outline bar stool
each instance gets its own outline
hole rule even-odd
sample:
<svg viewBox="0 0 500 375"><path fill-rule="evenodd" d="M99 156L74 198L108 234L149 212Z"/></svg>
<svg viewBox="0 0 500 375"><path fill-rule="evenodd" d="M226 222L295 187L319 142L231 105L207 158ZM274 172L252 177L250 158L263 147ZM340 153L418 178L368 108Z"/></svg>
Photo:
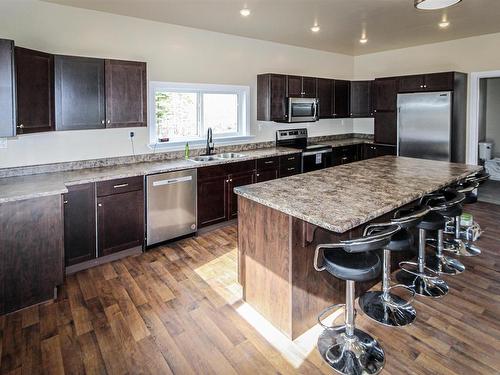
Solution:
<svg viewBox="0 0 500 375"><path fill-rule="evenodd" d="M436 238L427 239L427 243L436 249L436 253L426 255L426 266L441 275L456 275L465 271L465 266L458 260L444 255L442 251L452 251L459 246L454 240L450 241L444 239L444 234L446 226L438 229ZM462 212L462 208L461 203L465 198L464 194L458 192L452 189L445 190L425 197L421 200L433 210L446 217L454 217L461 216Z"/></svg>
<svg viewBox="0 0 500 375"><path fill-rule="evenodd" d="M417 294L428 297L437 298L441 297L447 294L449 288L445 281L441 280L438 273L427 267L425 262L426 236L427 231L436 231L444 227L446 221L444 217L435 211L431 211L424 216L421 221L416 227L419 229L418 260L417 262L404 261L399 263L401 269L396 275L396 279L401 283L411 288Z"/></svg>
<svg viewBox="0 0 500 375"><path fill-rule="evenodd" d="M361 374L378 374L384 366L385 360L384 352L376 339L355 327L355 281L361 282L374 279L379 275L381 268L381 263L377 254L372 251L383 248L390 242L391 238L400 228L396 225L390 225L371 235L355 239L342 241L337 244L321 244L316 247L314 261L314 268L318 271L326 271L335 277L346 281L346 303L333 305L323 310L318 317L318 322L324 329L318 340L318 349L325 362L337 372L348 375ZM346 324L339 326L328 326L323 323L323 317L341 307L345 308L344 318Z"/></svg>
<svg viewBox="0 0 500 375"><path fill-rule="evenodd" d="M368 225L365 229L365 234L369 235L375 233L382 228L392 224L400 226L401 230L397 232L383 250L382 285L381 291L368 291L359 298L359 304L361 309L368 317L377 322L387 326L398 327L409 325L415 320L416 316L415 308L411 304L415 296L415 291L408 286L401 284L391 286L391 252L410 250L413 246L414 240L413 236L409 229L415 227L430 210L424 206L415 206L410 208L404 209L397 211L390 223L378 223ZM397 288L401 288L409 290L411 294L410 300L406 300L391 292Z"/></svg>

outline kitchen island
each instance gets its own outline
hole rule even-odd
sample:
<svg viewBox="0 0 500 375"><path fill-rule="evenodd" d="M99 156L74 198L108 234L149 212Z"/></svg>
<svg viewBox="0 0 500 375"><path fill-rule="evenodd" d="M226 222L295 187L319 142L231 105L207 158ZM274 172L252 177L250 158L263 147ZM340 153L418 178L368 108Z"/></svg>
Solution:
<svg viewBox="0 0 500 375"><path fill-rule="evenodd" d="M314 248L321 243L333 243L360 235L365 224L373 220L382 221L399 208L412 202L427 194L449 185L481 169L475 166L391 156L377 158L257 184L236 188L238 196L238 262L239 280L243 287L243 299L291 339L295 339L315 324L317 315L326 307L332 304L344 302L344 282L325 272L316 272L313 267ZM357 284L357 295L361 294L380 280ZM411 253L393 257L393 268L402 257L410 257Z"/></svg>

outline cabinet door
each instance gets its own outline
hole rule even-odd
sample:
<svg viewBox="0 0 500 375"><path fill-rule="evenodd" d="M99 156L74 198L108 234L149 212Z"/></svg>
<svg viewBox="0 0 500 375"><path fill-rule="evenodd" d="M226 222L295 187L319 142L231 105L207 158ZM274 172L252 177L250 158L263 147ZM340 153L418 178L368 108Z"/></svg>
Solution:
<svg viewBox="0 0 500 375"><path fill-rule="evenodd" d="M397 153L397 151L396 146L384 145L376 145L376 150L375 152L377 157L379 156L392 155L396 155Z"/></svg>
<svg viewBox="0 0 500 375"><path fill-rule="evenodd" d="M397 117L396 112L375 112L374 139L376 143L395 145L397 142Z"/></svg>
<svg viewBox="0 0 500 375"><path fill-rule="evenodd" d="M114 60L105 60L105 67L106 93L106 127L110 128L123 127L138 127L147 126L147 86L146 63L142 62L137 62Z"/></svg>
<svg viewBox="0 0 500 375"><path fill-rule="evenodd" d="M333 149L332 156L332 166L347 164L358 160L358 145L351 145L353 146L338 147Z"/></svg>
<svg viewBox="0 0 500 375"><path fill-rule="evenodd" d="M362 158L365 159L370 159L376 157L377 157L377 146L372 144L364 144L363 146L363 150L362 154L363 154Z"/></svg>
<svg viewBox="0 0 500 375"><path fill-rule="evenodd" d="M98 244L99 256L103 256L134 247L143 245L144 239L144 198L142 190L139 190L99 197L97 198L98 224Z"/></svg>
<svg viewBox="0 0 500 375"><path fill-rule="evenodd" d="M278 178L278 167L270 169L262 170L258 170L255 175L255 181L256 183L261 182L272 180Z"/></svg>
<svg viewBox="0 0 500 375"><path fill-rule="evenodd" d="M214 176L216 177L208 178L198 179L198 195L197 199L198 225L199 228L227 220L228 209L227 208L227 190L228 176Z"/></svg>
<svg viewBox="0 0 500 375"><path fill-rule="evenodd" d="M50 131L54 130L54 60L53 55L38 51L15 47L16 90L17 94L17 133L20 134L38 132Z"/></svg>
<svg viewBox="0 0 500 375"><path fill-rule="evenodd" d="M352 81L350 85L350 116L355 118L368 117L373 116L372 107L372 81Z"/></svg>
<svg viewBox="0 0 500 375"><path fill-rule="evenodd" d="M95 192L95 184L87 184L72 186L68 187L69 192L64 195L64 234L65 262L66 266L69 266L96 258L96 239Z"/></svg>
<svg viewBox="0 0 500 375"><path fill-rule="evenodd" d="M424 87L426 91L450 91L454 89L454 72L446 72L444 73L439 73L429 74L425 75Z"/></svg>
<svg viewBox="0 0 500 375"><path fill-rule="evenodd" d="M319 78L317 84L317 89L319 104L319 118L333 118L333 80L327 79Z"/></svg>
<svg viewBox="0 0 500 375"><path fill-rule="evenodd" d="M280 156L280 162L279 177L285 177L301 173L301 168L302 158L300 153L295 153L297 154L293 154Z"/></svg>
<svg viewBox="0 0 500 375"><path fill-rule="evenodd" d="M396 111L397 93L397 82L396 78L382 78L380 79L376 79L374 83L374 99L375 103L374 107L376 112L381 111Z"/></svg>
<svg viewBox="0 0 500 375"><path fill-rule="evenodd" d="M229 176L229 185L228 183L229 191L229 219L236 218L238 213L237 200L237 194L234 193L234 188L237 187L247 185L254 183L254 171L249 171L251 172L246 172Z"/></svg>
<svg viewBox="0 0 500 375"><path fill-rule="evenodd" d="M339 118L345 118L350 116L349 104L350 100L350 82L343 80L334 80L334 117Z"/></svg>
<svg viewBox="0 0 500 375"><path fill-rule="evenodd" d="M271 75L270 82L270 110L271 120L281 120L285 119L286 115L286 76L282 75Z"/></svg>
<svg viewBox="0 0 500 375"><path fill-rule="evenodd" d="M104 60L100 59L68 56L55 56L55 116L56 130L72 130L97 129L105 127L105 102L104 79Z"/></svg>
<svg viewBox="0 0 500 375"><path fill-rule="evenodd" d="M316 98L317 79L312 77L303 77L302 80L302 96L308 98Z"/></svg>
<svg viewBox="0 0 500 375"><path fill-rule="evenodd" d="M399 77L399 92L414 92L423 91L424 89L424 76L422 75L413 75L411 76L405 76Z"/></svg>
<svg viewBox="0 0 500 375"><path fill-rule="evenodd" d="M301 97L302 95L302 77L298 76L287 76L287 96L290 97Z"/></svg>
<svg viewBox="0 0 500 375"><path fill-rule="evenodd" d="M15 106L14 97L15 93L14 84L14 42L11 40L0 39L0 137L11 137L15 135Z"/></svg>

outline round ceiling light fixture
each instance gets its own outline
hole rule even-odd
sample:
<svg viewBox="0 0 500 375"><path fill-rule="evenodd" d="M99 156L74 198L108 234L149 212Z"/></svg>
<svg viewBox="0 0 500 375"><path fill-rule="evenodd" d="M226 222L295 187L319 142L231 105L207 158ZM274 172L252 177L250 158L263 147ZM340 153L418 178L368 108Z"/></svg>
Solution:
<svg viewBox="0 0 500 375"><path fill-rule="evenodd" d="M248 17L251 13L250 9L246 8L244 8L240 10L240 15L244 17Z"/></svg>
<svg viewBox="0 0 500 375"><path fill-rule="evenodd" d="M438 24L440 28L444 29L445 28L449 27L450 23L449 21L443 21Z"/></svg>
<svg viewBox="0 0 500 375"><path fill-rule="evenodd" d="M363 37L358 41L362 44L366 44L368 41L369 40L365 37Z"/></svg>
<svg viewBox="0 0 500 375"><path fill-rule="evenodd" d="M315 25L311 27L311 31L315 33L319 32L320 30L320 26L317 24L315 24Z"/></svg>
<svg viewBox="0 0 500 375"><path fill-rule="evenodd" d="M462 0L414 0L414 4L417 9L426 10L434 10L446 8L456 4L460 2Z"/></svg>

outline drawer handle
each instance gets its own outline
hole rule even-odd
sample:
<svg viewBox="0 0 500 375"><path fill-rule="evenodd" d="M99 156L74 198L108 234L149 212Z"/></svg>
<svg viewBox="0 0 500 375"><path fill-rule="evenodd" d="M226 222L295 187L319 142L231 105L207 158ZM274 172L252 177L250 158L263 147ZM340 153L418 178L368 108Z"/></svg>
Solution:
<svg viewBox="0 0 500 375"><path fill-rule="evenodd" d="M127 183L122 184L114 185L113 188L121 188L126 187L130 184Z"/></svg>
<svg viewBox="0 0 500 375"><path fill-rule="evenodd" d="M294 160L297 158L295 157L288 157L288 159L289 161Z"/></svg>
<svg viewBox="0 0 500 375"><path fill-rule="evenodd" d="M347 157L342 157L341 160L346 160L349 158Z"/></svg>
<svg viewBox="0 0 500 375"><path fill-rule="evenodd" d="M272 164L275 162L272 160L270 161L266 161L263 163L268 164Z"/></svg>
<svg viewBox="0 0 500 375"><path fill-rule="evenodd" d="M287 168L288 171L292 171L296 169L293 167L290 168Z"/></svg>
<svg viewBox="0 0 500 375"><path fill-rule="evenodd" d="M260 173L259 175L257 172L256 177L260 177Z"/></svg>

